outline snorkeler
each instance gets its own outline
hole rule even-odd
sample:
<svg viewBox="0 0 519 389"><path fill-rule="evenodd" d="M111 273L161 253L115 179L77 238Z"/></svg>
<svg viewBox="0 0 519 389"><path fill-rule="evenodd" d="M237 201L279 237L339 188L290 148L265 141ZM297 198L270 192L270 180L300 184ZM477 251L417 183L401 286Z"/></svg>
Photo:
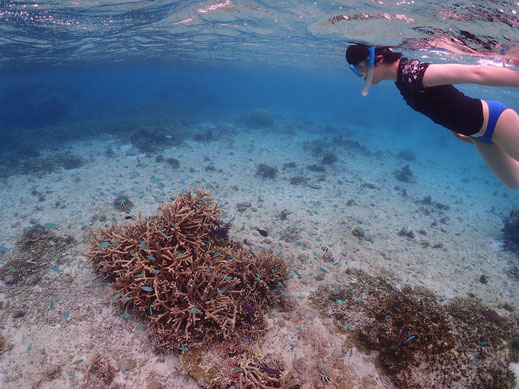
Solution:
<svg viewBox="0 0 519 389"><path fill-rule="evenodd" d="M402 53L394 52L389 47L355 44L349 46L346 51L346 59L354 73L365 78L365 86L362 94L367 95L371 84L375 85L384 80L392 80L409 106L450 130L459 139L465 142L474 144L485 162L498 178L509 188L514 189L519 187L519 117L517 113L500 102L476 99L466 96L452 85L467 83L503 87L519 87L519 72L501 67L477 65L447 64L432 64L402 57Z"/></svg>

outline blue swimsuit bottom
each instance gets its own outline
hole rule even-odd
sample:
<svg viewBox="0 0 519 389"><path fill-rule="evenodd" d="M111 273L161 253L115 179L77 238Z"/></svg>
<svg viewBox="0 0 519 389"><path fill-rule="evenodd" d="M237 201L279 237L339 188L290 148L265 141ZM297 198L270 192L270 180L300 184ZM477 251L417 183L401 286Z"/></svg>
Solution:
<svg viewBox="0 0 519 389"><path fill-rule="evenodd" d="M485 132L483 136L477 137L471 136L471 138L475 139L482 142L488 143L492 143L491 139L495 129L496 124L499 118L503 111L509 108L501 102L492 100L493 101L486 101L489 109L489 115L487 127Z"/></svg>

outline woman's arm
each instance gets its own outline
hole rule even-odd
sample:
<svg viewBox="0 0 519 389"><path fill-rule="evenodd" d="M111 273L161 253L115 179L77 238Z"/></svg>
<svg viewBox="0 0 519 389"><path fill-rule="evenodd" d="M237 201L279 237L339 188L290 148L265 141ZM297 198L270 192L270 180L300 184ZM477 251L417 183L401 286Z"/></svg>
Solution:
<svg viewBox="0 0 519 389"><path fill-rule="evenodd" d="M426 87L430 87L442 85L470 83L490 86L507 87L519 87L519 72L507 68L482 65L441 64L431 64L425 71L422 84Z"/></svg>
<svg viewBox="0 0 519 389"><path fill-rule="evenodd" d="M473 144L472 139L468 136L464 135L454 132L451 133L458 139L464 142L468 143Z"/></svg>

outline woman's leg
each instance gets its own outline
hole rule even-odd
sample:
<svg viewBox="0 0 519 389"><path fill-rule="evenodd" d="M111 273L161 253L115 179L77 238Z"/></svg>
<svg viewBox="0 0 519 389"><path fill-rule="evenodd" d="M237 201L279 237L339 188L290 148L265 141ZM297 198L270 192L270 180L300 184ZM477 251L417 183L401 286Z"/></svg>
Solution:
<svg viewBox="0 0 519 389"><path fill-rule="evenodd" d="M507 109L499 116L492 138L492 142L494 143L506 153L517 161L519 161L519 116L513 109Z"/></svg>
<svg viewBox="0 0 519 389"><path fill-rule="evenodd" d="M498 128L496 125L496 130L492 138L493 143L489 143L483 142L473 139L472 142L476 147L478 151L488 166L504 185L511 189L515 189L519 187L519 161L511 157L508 152L496 144L494 143ZM519 156L519 143L517 143L518 148L516 152ZM519 127L517 127L517 132L519 132ZM504 114L509 110L502 113Z"/></svg>

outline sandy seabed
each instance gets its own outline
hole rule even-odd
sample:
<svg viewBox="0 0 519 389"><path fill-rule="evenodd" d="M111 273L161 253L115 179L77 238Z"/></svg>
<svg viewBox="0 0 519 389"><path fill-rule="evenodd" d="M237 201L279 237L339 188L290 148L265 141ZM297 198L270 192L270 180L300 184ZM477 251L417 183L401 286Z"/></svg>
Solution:
<svg viewBox="0 0 519 389"><path fill-rule="evenodd" d="M114 367L113 388L198 388L196 381L178 371L179 359L174 355L157 355L135 320L122 320L115 310L107 283L93 272L85 258L87 230L107 225L113 220L124 222L127 215L112 206L117 193L123 191L135 205L130 215L136 217L139 209L145 217L157 213L157 196L164 199L186 188L206 188L225 208L227 221L234 217L231 238L254 250L265 248L281 254L301 276L289 279L286 293L294 297L290 311L274 307L267 319L268 331L252 345L260 354L273 353L290 369L295 355L306 360L303 387L372 388L393 388L392 382L375 367L375 356L354 348L349 355L342 348L348 333L338 332L330 319L320 315L308 299L320 284L342 285L353 268L393 281L395 287L424 286L436 292L441 301L472 294L500 314L517 319L517 312L503 310L505 304L516 307L519 285L506 271L519 260L501 249L502 218L519 202L515 192L505 190L476 159L463 169L442 162L442 156L416 152L417 160L410 162L397 157L399 151L386 146L394 142L390 134L371 140L361 128L351 127L344 137L357 141L369 151L334 148L338 160L317 173L306 168L322 160L303 145L307 142L334 140L333 132L320 131L326 124L279 116L275 129L238 128L233 135L217 131L218 124L206 123L200 126L215 127L215 139L207 142L188 141L159 153L166 158L174 157L181 163L177 169L109 136L69 144L67 152L86 161L80 168L41 175L12 176L0 183L0 245L13 249L27 226L49 223L55 234L75 239L60 255L59 272L51 269L51 258L43 258L49 265L42 278L33 285L0 283L0 322L7 350L0 355L0 388L47 388L94 387L87 374L95 359L101 357ZM409 164L417 182L399 182L393 173ZM279 168L276 177L268 180L256 174L261 162ZM440 211L426 212L428 201L448 207ZM455 154L458 146L449 144L440 152L447 157ZM0 252L0 265L7 263L11 252ZM300 175L308 180L291 185L290 179ZM287 231L297 231L297 239L287 239ZM401 230L414 232L414 237L398 235ZM108 145L115 152L111 157L105 153ZM257 229L267 230L268 236L261 236ZM320 379L325 372L332 382ZM484 274L489 282L479 282Z"/></svg>

